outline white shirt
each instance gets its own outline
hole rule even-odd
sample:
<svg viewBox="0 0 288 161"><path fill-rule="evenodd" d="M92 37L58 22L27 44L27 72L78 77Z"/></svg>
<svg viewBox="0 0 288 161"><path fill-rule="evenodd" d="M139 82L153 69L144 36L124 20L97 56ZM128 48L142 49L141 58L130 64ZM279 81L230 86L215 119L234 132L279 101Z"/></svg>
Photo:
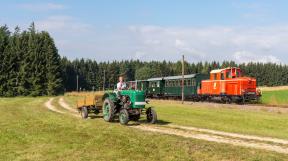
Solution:
<svg viewBox="0 0 288 161"><path fill-rule="evenodd" d="M117 85L117 90L122 90L126 88L126 83L124 82L118 82Z"/></svg>

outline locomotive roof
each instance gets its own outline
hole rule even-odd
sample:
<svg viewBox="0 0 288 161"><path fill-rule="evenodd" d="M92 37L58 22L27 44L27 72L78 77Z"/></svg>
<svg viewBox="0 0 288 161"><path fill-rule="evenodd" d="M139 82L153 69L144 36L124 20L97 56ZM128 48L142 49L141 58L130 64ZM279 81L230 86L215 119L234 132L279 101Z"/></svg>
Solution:
<svg viewBox="0 0 288 161"><path fill-rule="evenodd" d="M210 73L219 73L225 70L234 68L237 69L241 69L237 67L227 67L229 68L219 69L211 70Z"/></svg>

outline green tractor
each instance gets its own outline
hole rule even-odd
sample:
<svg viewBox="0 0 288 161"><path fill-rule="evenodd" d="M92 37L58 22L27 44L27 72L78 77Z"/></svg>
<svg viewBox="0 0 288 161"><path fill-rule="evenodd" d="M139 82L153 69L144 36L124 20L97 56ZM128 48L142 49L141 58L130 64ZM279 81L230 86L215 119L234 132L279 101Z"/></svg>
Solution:
<svg viewBox="0 0 288 161"><path fill-rule="evenodd" d="M145 97L145 93L144 91L134 90L123 90L121 91L108 92L103 95L103 106L102 108L104 121L111 122L118 116L119 120L122 125L126 125L130 120L134 121L138 121L140 118L141 114L146 114L148 124L149 123L154 124L157 120L157 115L154 109L150 107L146 108L145 109L145 105L149 102L146 102Z"/></svg>

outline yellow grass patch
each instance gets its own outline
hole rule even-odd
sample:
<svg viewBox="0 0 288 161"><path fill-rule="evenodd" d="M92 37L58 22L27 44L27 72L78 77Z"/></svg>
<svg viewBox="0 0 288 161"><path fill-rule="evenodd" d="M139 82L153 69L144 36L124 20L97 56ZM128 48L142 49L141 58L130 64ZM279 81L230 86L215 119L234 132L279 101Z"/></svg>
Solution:
<svg viewBox="0 0 288 161"><path fill-rule="evenodd" d="M273 91L284 90L288 90L288 86L281 86L269 87L263 86L258 88L262 90L260 91Z"/></svg>

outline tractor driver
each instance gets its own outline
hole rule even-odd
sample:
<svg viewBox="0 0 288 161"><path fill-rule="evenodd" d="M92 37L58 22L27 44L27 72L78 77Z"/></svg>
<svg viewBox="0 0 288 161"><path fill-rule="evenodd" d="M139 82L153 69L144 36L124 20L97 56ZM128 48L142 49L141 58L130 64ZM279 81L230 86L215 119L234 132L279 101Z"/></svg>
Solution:
<svg viewBox="0 0 288 161"><path fill-rule="evenodd" d="M126 82L125 84L124 79L121 75L119 78L119 82L117 84L117 90L120 91L126 88Z"/></svg>

